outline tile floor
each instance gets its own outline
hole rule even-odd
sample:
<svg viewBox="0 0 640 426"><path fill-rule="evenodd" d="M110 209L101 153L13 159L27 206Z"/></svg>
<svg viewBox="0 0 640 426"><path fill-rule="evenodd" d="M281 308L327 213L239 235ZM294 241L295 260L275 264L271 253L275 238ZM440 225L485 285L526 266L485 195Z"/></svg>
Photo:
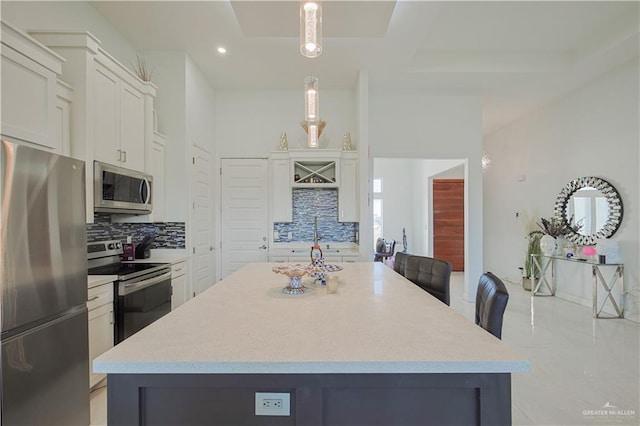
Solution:
<svg viewBox="0 0 640 426"><path fill-rule="evenodd" d="M503 327L503 341L528 355L532 365L531 372L514 374L512 378L513 425L640 425L640 324L620 319L593 319L591 309L556 297L532 297L521 286L505 282L510 294ZM451 307L473 322L475 305L462 300L464 274L453 273L451 283ZM91 405L91 425L106 425L106 388L92 392Z"/></svg>

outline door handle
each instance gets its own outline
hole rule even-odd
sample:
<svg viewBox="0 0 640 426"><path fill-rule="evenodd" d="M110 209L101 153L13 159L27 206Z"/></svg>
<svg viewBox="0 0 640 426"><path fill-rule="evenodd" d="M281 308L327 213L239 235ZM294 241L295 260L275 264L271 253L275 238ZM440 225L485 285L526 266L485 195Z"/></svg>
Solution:
<svg viewBox="0 0 640 426"><path fill-rule="evenodd" d="M261 249L267 249L267 246L265 245L263 245L257 248Z"/></svg>

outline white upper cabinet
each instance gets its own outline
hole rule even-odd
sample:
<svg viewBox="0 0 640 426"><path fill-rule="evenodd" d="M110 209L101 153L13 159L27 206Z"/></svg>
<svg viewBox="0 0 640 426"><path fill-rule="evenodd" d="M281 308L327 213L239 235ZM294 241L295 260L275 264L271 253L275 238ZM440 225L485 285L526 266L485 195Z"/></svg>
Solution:
<svg viewBox="0 0 640 426"><path fill-rule="evenodd" d="M359 202L358 191L358 155L353 151L348 153L344 153L340 163L340 185L338 195L338 222L359 222L358 206Z"/></svg>
<svg viewBox="0 0 640 426"><path fill-rule="evenodd" d="M153 142L153 105L157 87L151 83L142 81L130 70L100 47L100 41L89 32L33 31L32 36L64 58L66 62L62 68L62 80L70 84L73 89L73 102L71 108L71 156L86 161L87 221L92 223L93 215L93 164L95 160L141 172L147 168L145 162Z"/></svg>
<svg viewBox="0 0 640 426"><path fill-rule="evenodd" d="M287 154L277 153L273 153L271 160L271 195L270 200L272 219L273 222L292 222L292 200L290 170L290 162Z"/></svg>
<svg viewBox="0 0 640 426"><path fill-rule="evenodd" d="M97 64L95 69L94 82L94 144L94 159L100 161L116 165L120 163L122 156L120 149L118 124L119 120L119 111L120 95L119 82L116 76L104 66Z"/></svg>
<svg viewBox="0 0 640 426"><path fill-rule="evenodd" d="M60 147L60 151L63 155L70 156L71 154L71 111L73 92L72 88L67 84L58 80L57 85L56 116L56 146Z"/></svg>
<svg viewBox="0 0 640 426"><path fill-rule="evenodd" d="M63 153L59 132L57 105L57 80L62 71L64 59L25 33L2 21L1 26L1 123L1 132L4 137L34 144L61 154Z"/></svg>
<svg viewBox="0 0 640 426"><path fill-rule="evenodd" d="M166 137L158 132L154 132L153 142L145 163L147 166L147 172L153 176L153 197L152 201L153 207L153 211L150 219L155 222L160 222L164 220L165 186L165 178L164 167L165 157Z"/></svg>
<svg viewBox="0 0 640 426"><path fill-rule="evenodd" d="M145 145L144 100L143 94L128 83L120 78L106 66L98 62L95 69L94 84L95 91L94 96L94 159L100 161L138 171L144 171L144 149Z"/></svg>

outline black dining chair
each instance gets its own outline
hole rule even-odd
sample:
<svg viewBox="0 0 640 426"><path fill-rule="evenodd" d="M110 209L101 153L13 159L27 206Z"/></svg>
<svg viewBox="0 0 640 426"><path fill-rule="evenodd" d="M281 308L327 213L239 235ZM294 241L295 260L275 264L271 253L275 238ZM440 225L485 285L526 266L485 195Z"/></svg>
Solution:
<svg viewBox="0 0 640 426"><path fill-rule="evenodd" d="M405 272L406 264L407 260L411 255L404 252L398 252L395 254L394 261L394 271L404 276L405 276Z"/></svg>
<svg viewBox="0 0 640 426"><path fill-rule="evenodd" d="M505 285L499 278L490 272L482 274L479 280L476 297L475 323L501 340L501 335L504 313L509 299L509 295Z"/></svg>
<svg viewBox="0 0 640 426"><path fill-rule="evenodd" d="M383 262L394 255L396 240L389 240L389 241L379 238L376 243L376 250L374 254L374 262Z"/></svg>
<svg viewBox="0 0 640 426"><path fill-rule="evenodd" d="M405 273L405 277L444 303L450 306L450 277L452 269L451 263L443 260L427 257L411 255L406 259Z"/></svg>

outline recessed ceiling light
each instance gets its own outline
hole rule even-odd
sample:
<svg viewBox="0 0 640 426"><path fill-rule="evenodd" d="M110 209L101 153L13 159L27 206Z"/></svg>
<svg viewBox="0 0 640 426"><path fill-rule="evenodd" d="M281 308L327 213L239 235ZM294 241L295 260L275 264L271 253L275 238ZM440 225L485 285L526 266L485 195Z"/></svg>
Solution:
<svg viewBox="0 0 640 426"><path fill-rule="evenodd" d="M226 52L226 48L225 48L221 46L217 48L218 53L223 54L227 53Z"/></svg>

